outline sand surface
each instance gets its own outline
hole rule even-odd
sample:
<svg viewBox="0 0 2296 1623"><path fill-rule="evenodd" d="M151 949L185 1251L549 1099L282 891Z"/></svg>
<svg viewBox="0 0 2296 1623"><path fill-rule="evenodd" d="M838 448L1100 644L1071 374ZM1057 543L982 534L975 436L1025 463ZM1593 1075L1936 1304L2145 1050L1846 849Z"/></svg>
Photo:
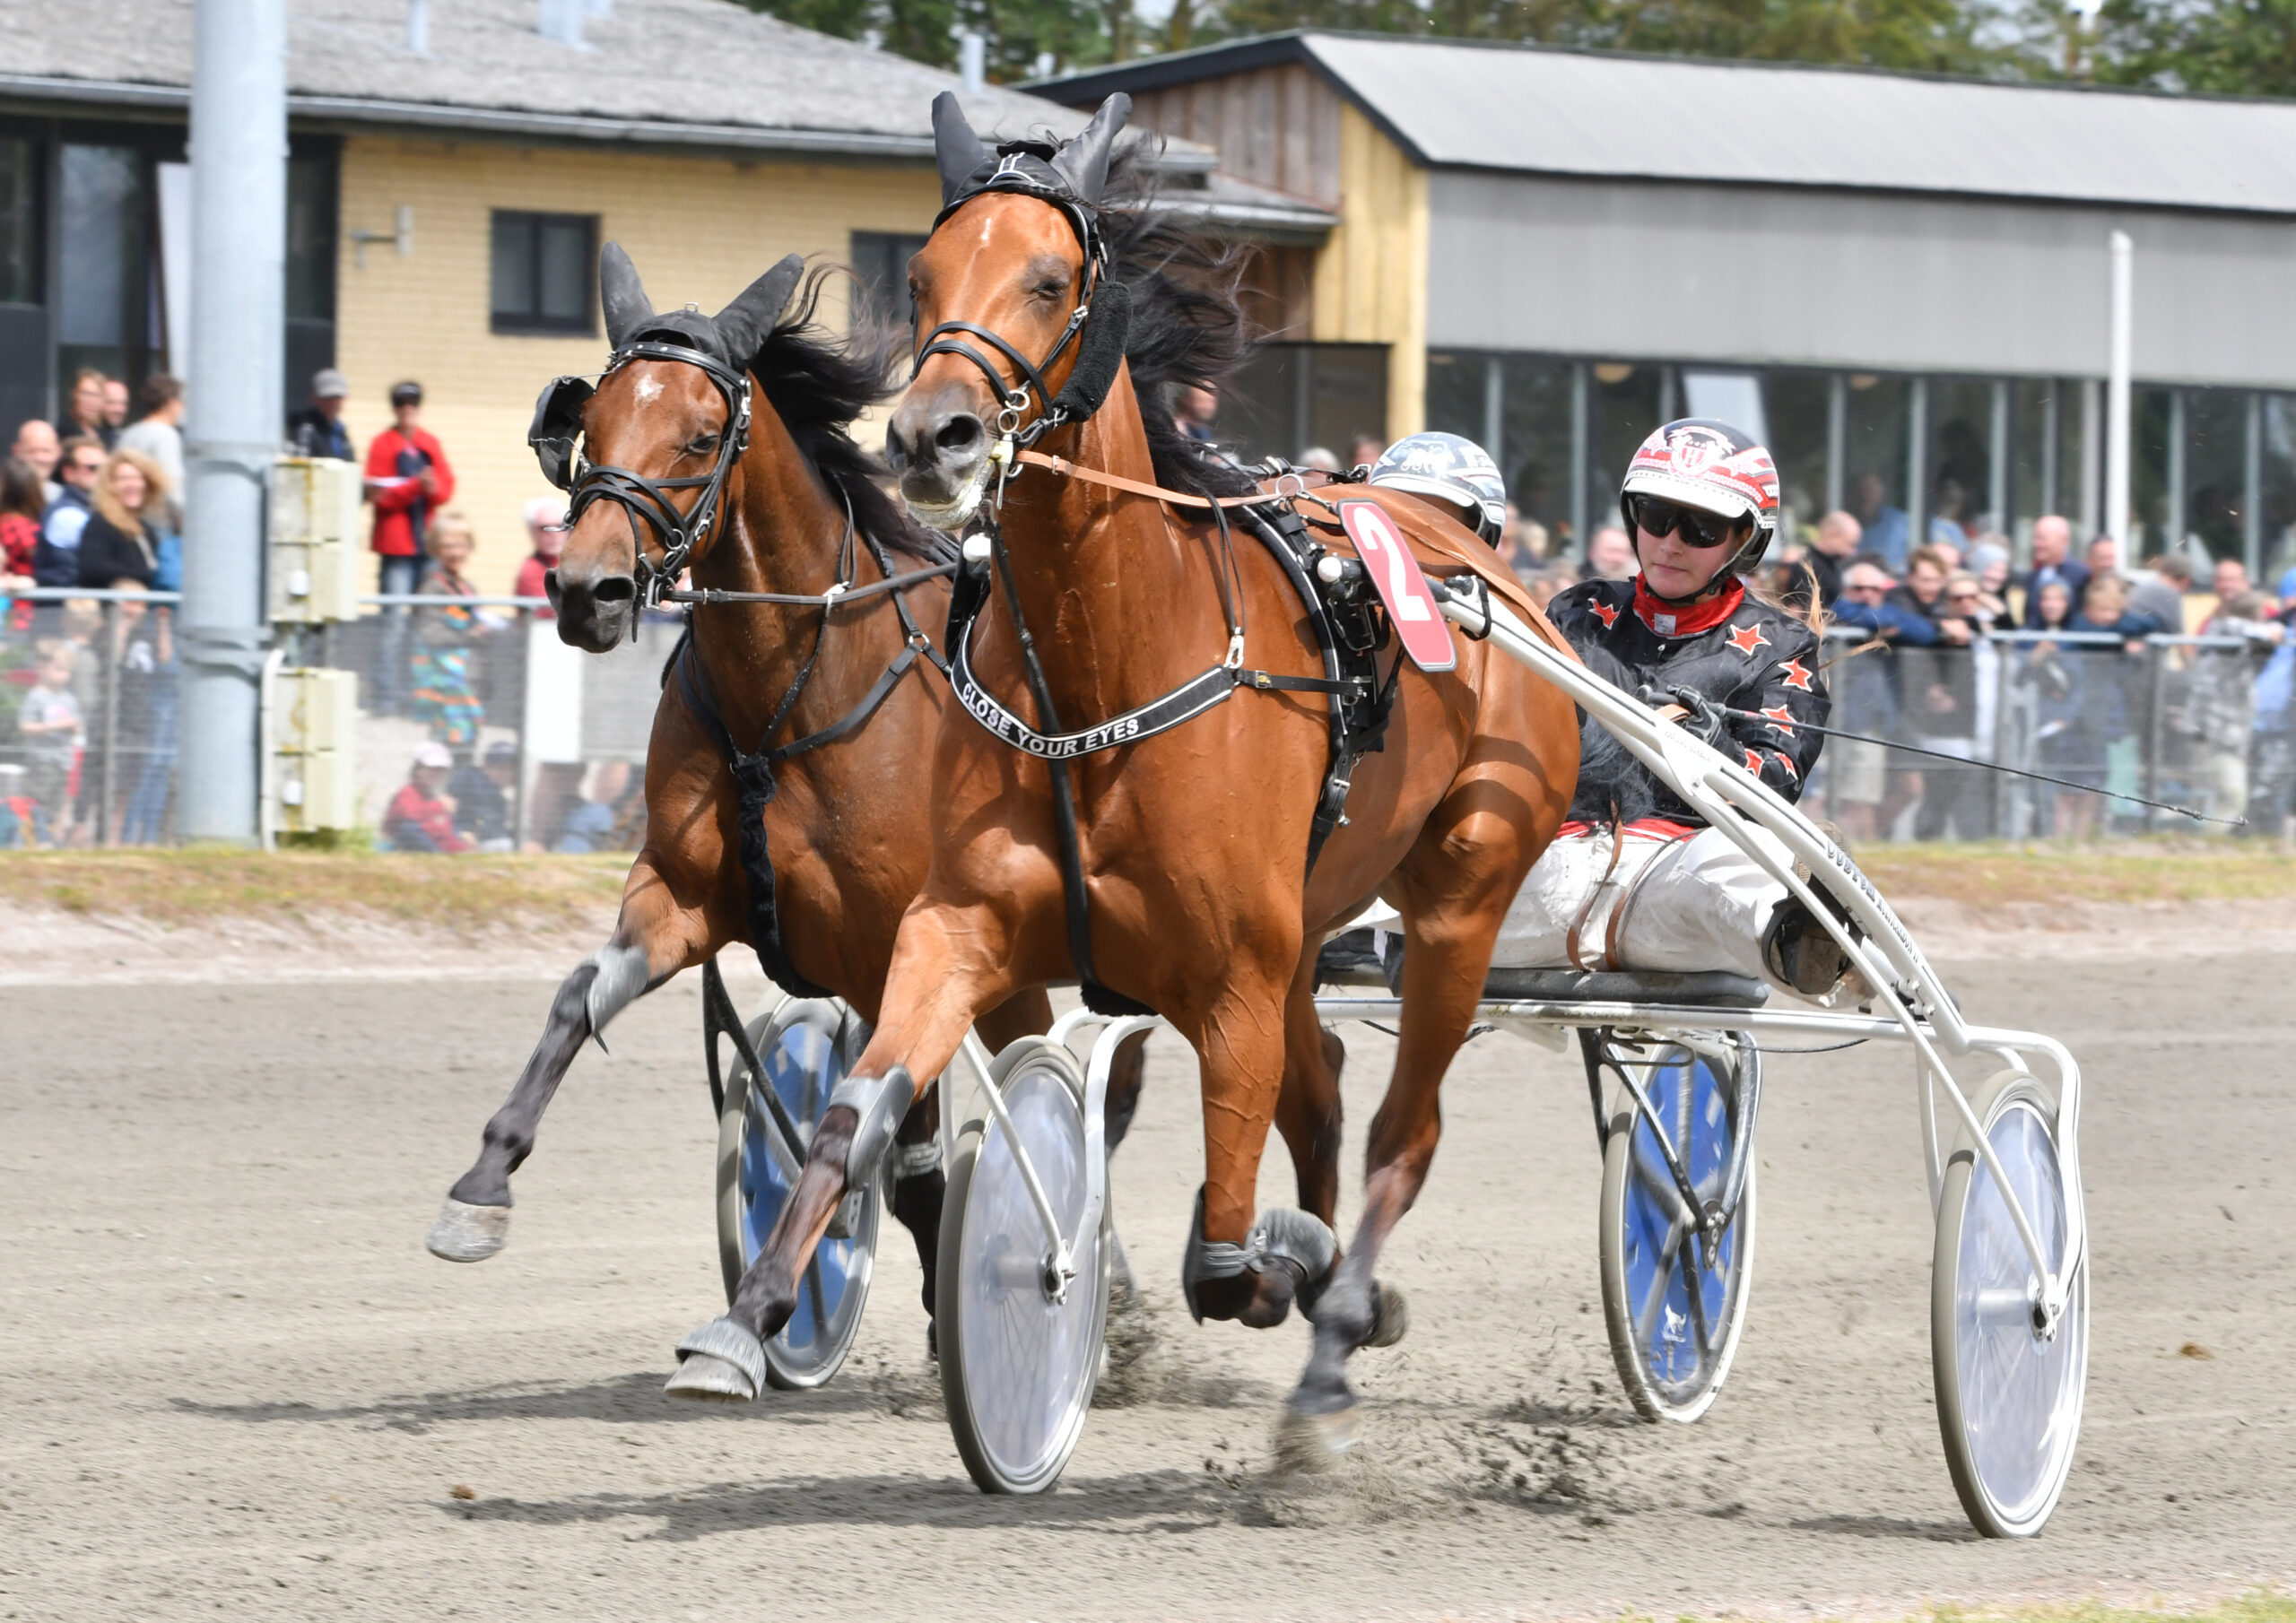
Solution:
<svg viewBox="0 0 2296 1623"><path fill-rule="evenodd" d="M2088 1069L2084 1150L2097 1272L2088 1416L2070 1488L2044 1538L2007 1545L1970 1536L1940 1455L1927 1342L1930 1237L1909 1068L1895 1049L1775 1059L1763 1109L1758 1282L1736 1370L1711 1414L1689 1428L1642 1424L1620 1402L1596 1293L1596 1154L1577 1063L1499 1035L1470 1046L1446 1086L1447 1135L1426 1195L1389 1252L1415 1316L1404 1346L1357 1358L1366 1440L1337 1473L1303 1481L1271 1471L1273 1417L1305 1353L1305 1331L1190 1324L1176 1288L1178 1253L1201 1160L1193 1063L1159 1037L1139 1121L1114 1170L1118 1217L1147 1297L1152 1344L1092 1419L1058 1491L1036 1500L985 1499L963 1474L926 1355L914 1253L890 1223L861 1343L833 1386L732 1411L677 1405L659 1394L676 1338L721 1307L711 1199L714 1129L700 1062L698 983L689 976L635 1007L575 1067L523 1172L510 1248L475 1268L434 1261L421 1236L537 1031L563 951L544 979L450 963L445 978L227 976L138 979L0 988L0 1618L1434 1618L1712 1613L1900 1615L1933 1603L2099 1596L2194 1601L2296 1576L2296 1406L2283 1367L2296 1333L2296 1253L2275 1211L2296 1139L2284 1015L2296 957L1992 959L1948 971L1973 1014L2060 1033ZM1387 1039L1350 1028L1350 1168L1386 1074ZM1292 1199L1280 1150L1262 1178L1265 1204ZM757 1007L763 982L727 955L739 1001Z"/></svg>

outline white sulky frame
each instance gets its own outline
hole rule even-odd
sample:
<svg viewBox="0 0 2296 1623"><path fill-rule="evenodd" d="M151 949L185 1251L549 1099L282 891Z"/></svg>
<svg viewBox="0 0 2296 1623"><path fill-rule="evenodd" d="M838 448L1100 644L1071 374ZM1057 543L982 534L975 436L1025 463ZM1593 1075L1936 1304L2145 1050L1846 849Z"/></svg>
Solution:
<svg viewBox="0 0 2296 1623"><path fill-rule="evenodd" d="M1938 1084L2002 1193L2038 1281L2043 1333L2053 1334L2085 1252L2086 1230L2077 1147L2079 1066L2062 1044L2040 1033L1969 1025L1898 918L1843 851L1804 815L1744 768L1557 650L1486 593L1451 592L1430 581L1446 617L1561 690L1636 755L1659 779L1805 905L1839 944L1883 1011L1853 1013L1820 1010L1728 1010L1619 1002L1488 1002L1479 1009L1483 1019L1527 1037L1553 1041L1564 1028L1612 1027L1655 1033L1718 1028L1909 1042L1916 1051L1925 1159L1934 1213L1941 1195L1944 1170L1936 1115ZM2056 1137L2067 1208L2066 1253L2048 1257L1945 1057L1989 1053L2028 1072L2027 1052L2046 1057L2057 1099ZM1090 1054L1084 1105L1089 1155L1088 1199L1076 1236L1062 1235L1024 1149L1005 1124L1016 1159L1047 1233L1048 1259L1067 1278L1075 1242L1100 1219L1108 1173L1100 1148L1110 1061L1118 1041L1162 1023L1151 1017L1109 1019L1078 1009L1055 1025L1052 1040L1067 1045L1091 1027L1101 1028ZM1333 1018L1393 1018L1401 1009L1396 999L1342 997L1319 1000L1319 1011ZM987 1055L969 1034L963 1055L991 1112L1003 1120L1003 1101L987 1081ZM956 1100L948 1098L941 1112L945 1150L952 1150ZM1856 923L1856 934L1814 894L1822 887Z"/></svg>

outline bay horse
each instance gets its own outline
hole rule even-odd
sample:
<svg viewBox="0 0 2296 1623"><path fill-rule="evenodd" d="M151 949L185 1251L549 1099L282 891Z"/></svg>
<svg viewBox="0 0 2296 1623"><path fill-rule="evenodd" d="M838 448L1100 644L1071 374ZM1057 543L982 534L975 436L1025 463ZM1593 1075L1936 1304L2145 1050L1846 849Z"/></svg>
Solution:
<svg viewBox="0 0 2296 1623"><path fill-rule="evenodd" d="M657 316L627 254L612 243L601 252L600 293L613 358L594 392L576 378L546 389L534 438L548 474L574 493L567 546L547 585L563 641L598 653L629 638L656 582L674 579L684 561L702 591L812 595L812 602L702 603L664 685L646 759L646 841L631 867L613 936L559 987L541 1039L504 1104L486 1124L477 1161L453 1185L427 1244L448 1261L483 1261L507 1242L511 1176L532 1151L540 1120L578 1050L631 1000L745 940L787 990L834 993L866 1020L877 1018L898 924L926 877L930 810L914 764L930 753L950 697L918 628L944 623L950 591L944 577L871 592L874 581L949 561L949 543L918 526L877 484L875 462L850 437L848 423L889 392L900 334L863 327L837 341L813 320L825 271L807 278L793 255L710 317L690 308ZM930 1315L944 1177L935 1152L894 1183L890 1205L918 1241ZM1050 1028L1049 1000L1034 983L983 1004L979 1028L991 1047ZM929 1098L901 1125L900 1142L936 1150ZM821 742L760 769L769 745ZM817 596L840 581L856 600L824 609ZM748 797L728 746L752 755ZM1126 1085L1137 1089L1136 1053Z"/></svg>
<svg viewBox="0 0 2296 1623"><path fill-rule="evenodd" d="M1161 1015L1195 1048L1201 1068L1206 1174L1182 1282L1196 1315L1272 1325L1298 1300L1315 1323L1313 1355L1287 1405L1286 1431L1326 1447L1345 1446L1356 1426L1344 1359L1381 1332L1378 1249L1422 1188L1439 1133L1438 1086L1474 1015L1500 922L1526 873L1561 823L1577 781L1579 733L1570 701L1484 645L1466 644L1448 674L1401 667L1382 750L1357 763L1344 819L1309 864L1310 832L1329 763L1325 707L1300 692L1239 690L1217 713L1052 767L952 713L933 754L934 841L929 875L901 924L875 1030L838 1106L825 1114L797 1187L726 1316L688 1339L673 1387L696 1396L744 1397L751 1346L787 1322L801 1272L849 1183L868 1176L921 1080L938 1075L977 1012L1034 981L1066 976ZM1007 707L1035 707L1040 731L1093 726L1160 699L1222 659L1305 684L1326 671L1300 599L1269 552L1146 489L1204 497L1251 492L1253 481L1180 439L1165 394L1174 383L1211 383L1241 349L1233 284L1188 284L1187 234L1148 211L1102 205L1128 97L1112 96L1073 142L984 147L945 93L934 106L944 210L909 271L921 343L913 377L888 425L887 458L914 513L955 530L989 503L986 548L996 568L970 643L972 672ZM1318 1214L1256 1212L1256 1174L1271 1123L1308 1159L1329 1167L1338 1148L1338 1075L1312 1006L1317 946L1376 894L1399 909L1406 941L1396 1071L1370 1130L1364 1211L1344 1260ZM1464 560L1480 546L1463 528L1402 495L1369 490L1415 544ZM1085 922L1072 936L1064 878L1062 801L1071 801ZM1065 474L1020 463L1014 447L1032 444Z"/></svg>

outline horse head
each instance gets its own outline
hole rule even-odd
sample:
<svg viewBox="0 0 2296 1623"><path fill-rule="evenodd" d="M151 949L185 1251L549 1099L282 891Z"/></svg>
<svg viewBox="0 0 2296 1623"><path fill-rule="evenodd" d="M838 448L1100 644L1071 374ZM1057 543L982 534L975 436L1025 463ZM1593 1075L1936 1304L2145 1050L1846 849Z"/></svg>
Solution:
<svg viewBox="0 0 2296 1623"><path fill-rule="evenodd" d="M612 359L594 391L581 378L559 378L544 392L530 437L548 476L572 494L571 522L560 563L545 578L562 641L596 653L611 649L631 632L648 577L670 575L707 557L739 503L752 359L779 317L802 273L803 261L794 254L775 265L713 317L691 308L657 315L631 260L618 244L608 243L600 255L600 292Z"/></svg>
<svg viewBox="0 0 2296 1623"><path fill-rule="evenodd" d="M1077 137L1057 148L1045 142L1007 143L992 153L970 127L953 95L944 92L934 102L934 119L944 207L925 247L909 263L909 282L919 331L926 335L916 372L889 422L885 455L914 516L936 528L954 530L971 516L987 486L1000 414L1006 430L1047 410L1077 361L1076 321L1094 291L1090 242L1115 140L1129 115L1129 97L1112 95Z"/></svg>

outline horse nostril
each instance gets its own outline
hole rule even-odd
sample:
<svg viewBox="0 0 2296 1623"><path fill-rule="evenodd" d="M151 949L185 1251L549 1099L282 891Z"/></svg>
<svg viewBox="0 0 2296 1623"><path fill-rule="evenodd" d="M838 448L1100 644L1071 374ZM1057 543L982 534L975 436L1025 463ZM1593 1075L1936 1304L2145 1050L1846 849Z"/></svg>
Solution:
<svg viewBox="0 0 2296 1623"><path fill-rule="evenodd" d="M633 601L636 595L636 585L633 576L608 576L598 580L592 588L592 595L595 601L602 605L609 605Z"/></svg>
<svg viewBox="0 0 2296 1623"><path fill-rule="evenodd" d="M562 595L557 568L552 568L545 571L544 577L544 595L553 610L561 609Z"/></svg>
<svg viewBox="0 0 2296 1623"><path fill-rule="evenodd" d="M944 453L962 454L978 447L983 438L983 425L978 417L967 412L958 412L946 419L935 435L935 445Z"/></svg>

